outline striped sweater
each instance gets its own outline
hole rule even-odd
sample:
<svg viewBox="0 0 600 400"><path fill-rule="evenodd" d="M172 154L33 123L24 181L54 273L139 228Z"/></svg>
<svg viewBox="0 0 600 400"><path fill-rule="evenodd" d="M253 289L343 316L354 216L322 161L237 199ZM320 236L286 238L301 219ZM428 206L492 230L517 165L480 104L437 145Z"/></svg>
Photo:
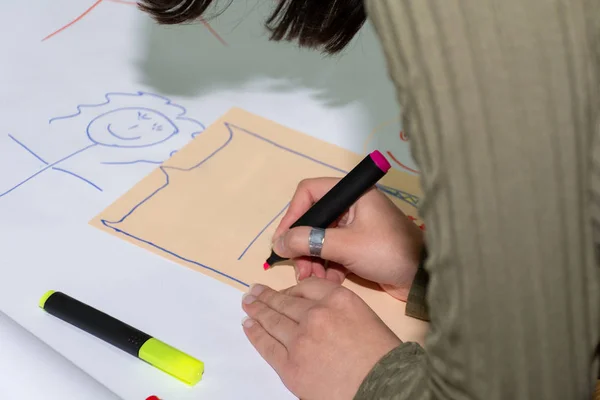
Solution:
<svg viewBox="0 0 600 400"><path fill-rule="evenodd" d="M595 248L600 241L600 156L599 111L600 0L367 0L368 13L380 39L403 114L403 128L411 137L412 154L420 169L424 198L420 211L427 227L428 258L425 269L429 276L426 295L431 328L423 348L414 343L403 343L380 360L361 385L355 399L399 400L404 399L535 399L591 399L599 369L598 347L600 340L600 271Z"/></svg>

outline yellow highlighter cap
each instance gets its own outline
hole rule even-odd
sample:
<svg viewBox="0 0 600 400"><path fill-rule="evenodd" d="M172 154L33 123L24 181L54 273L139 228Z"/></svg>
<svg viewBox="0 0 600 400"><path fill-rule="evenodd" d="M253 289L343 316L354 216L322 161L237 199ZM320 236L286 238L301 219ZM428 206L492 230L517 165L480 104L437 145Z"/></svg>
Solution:
<svg viewBox="0 0 600 400"><path fill-rule="evenodd" d="M43 309L44 309L46 301L56 292L54 290L50 290L43 295L39 302L39 307Z"/></svg>
<svg viewBox="0 0 600 400"><path fill-rule="evenodd" d="M152 338L143 344L138 353L139 358L147 362L157 368L171 375L189 385L193 386L201 380L204 370L204 363L156 339Z"/></svg>

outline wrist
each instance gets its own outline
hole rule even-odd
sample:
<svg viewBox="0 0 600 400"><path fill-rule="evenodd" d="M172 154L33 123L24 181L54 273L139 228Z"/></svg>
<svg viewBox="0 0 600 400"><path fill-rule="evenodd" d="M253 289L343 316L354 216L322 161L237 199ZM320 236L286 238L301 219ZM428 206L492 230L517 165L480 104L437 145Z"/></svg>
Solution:
<svg viewBox="0 0 600 400"><path fill-rule="evenodd" d="M409 268L410 272L408 276L405 274L403 282L396 284L380 284L381 288L393 297L403 302L407 302L415 281L415 278L423 267L428 255L426 246L423 242L419 251L419 256L414 258L415 260L413 267Z"/></svg>
<svg viewBox="0 0 600 400"><path fill-rule="evenodd" d="M386 284L380 284L381 288L388 294L398 300L405 302L407 301L409 293L410 293L410 286L406 287L402 287Z"/></svg>
<svg viewBox="0 0 600 400"><path fill-rule="evenodd" d="M413 280L411 288L408 294L407 303L405 313L408 316L426 321L429 321L429 308L427 302L427 289L429 285L429 273L425 270L424 265L428 256L427 248L424 248L421 254L421 260L416 274Z"/></svg>

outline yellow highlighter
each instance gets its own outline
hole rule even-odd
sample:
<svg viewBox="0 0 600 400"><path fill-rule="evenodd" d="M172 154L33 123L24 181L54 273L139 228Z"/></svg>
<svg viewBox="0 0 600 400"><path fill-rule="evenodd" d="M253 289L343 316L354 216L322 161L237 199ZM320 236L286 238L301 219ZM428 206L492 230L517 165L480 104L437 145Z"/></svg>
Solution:
<svg viewBox="0 0 600 400"><path fill-rule="evenodd" d="M120 321L61 292L49 291L40 300L39 306L50 314L79 328L148 363L187 384L193 386L201 380L204 372L204 363Z"/></svg>

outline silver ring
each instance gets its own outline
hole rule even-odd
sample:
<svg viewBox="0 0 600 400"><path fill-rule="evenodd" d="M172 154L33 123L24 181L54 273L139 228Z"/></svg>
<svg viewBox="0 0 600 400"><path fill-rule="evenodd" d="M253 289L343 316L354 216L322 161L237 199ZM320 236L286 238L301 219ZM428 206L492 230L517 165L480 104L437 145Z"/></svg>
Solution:
<svg viewBox="0 0 600 400"><path fill-rule="evenodd" d="M311 256L316 257L321 257L321 253L325 237L325 230L320 228L312 228L309 235L309 249Z"/></svg>

